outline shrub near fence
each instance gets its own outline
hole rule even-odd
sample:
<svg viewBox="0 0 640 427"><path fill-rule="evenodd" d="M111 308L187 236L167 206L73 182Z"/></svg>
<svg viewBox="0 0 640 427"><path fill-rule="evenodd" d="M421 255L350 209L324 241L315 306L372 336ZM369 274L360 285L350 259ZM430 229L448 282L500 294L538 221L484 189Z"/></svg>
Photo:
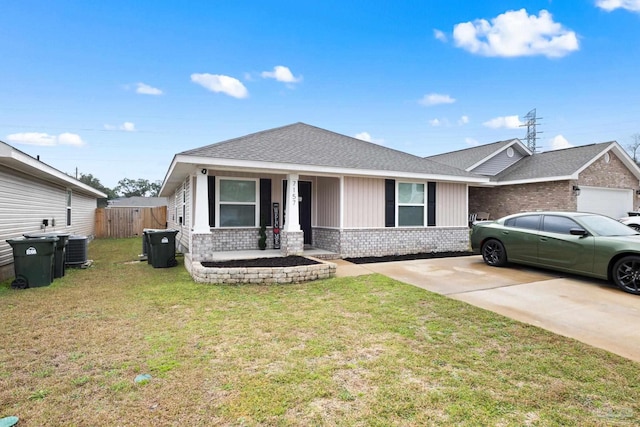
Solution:
<svg viewBox="0 0 640 427"><path fill-rule="evenodd" d="M155 228L162 229L166 228L167 222L167 206L161 206L159 207L118 207L100 208L96 209L96 217L95 232L97 238L123 238L128 237L141 236L144 228Z"/></svg>

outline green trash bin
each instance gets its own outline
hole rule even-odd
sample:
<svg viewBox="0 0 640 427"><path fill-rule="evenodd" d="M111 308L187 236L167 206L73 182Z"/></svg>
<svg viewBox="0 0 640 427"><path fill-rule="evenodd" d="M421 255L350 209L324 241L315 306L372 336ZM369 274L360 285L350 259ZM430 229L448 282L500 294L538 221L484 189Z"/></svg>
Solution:
<svg viewBox="0 0 640 427"><path fill-rule="evenodd" d="M146 256L147 260L147 264L152 264L152 255L150 239L149 235L153 232L157 232L168 231L164 229L160 229L144 228L142 238L142 252L143 256Z"/></svg>
<svg viewBox="0 0 640 427"><path fill-rule="evenodd" d="M179 230L168 229L166 230L147 230L148 241L149 245L149 257L151 265L155 268L162 268L173 267L177 265L177 262L175 256L175 237Z"/></svg>
<svg viewBox="0 0 640 427"><path fill-rule="evenodd" d="M47 286L52 283L54 274L54 259L58 237L52 236L51 237L29 238L24 238L10 239L6 240L11 246L13 250L14 261L15 279L11 284L12 288L23 289L30 287L36 287Z"/></svg>
<svg viewBox="0 0 640 427"><path fill-rule="evenodd" d="M54 237L58 237L58 241L56 243L56 249L54 257L54 279L64 277L65 273L65 265L66 249L69 241L70 233L49 232L47 233L36 233L24 234L24 237L29 238Z"/></svg>

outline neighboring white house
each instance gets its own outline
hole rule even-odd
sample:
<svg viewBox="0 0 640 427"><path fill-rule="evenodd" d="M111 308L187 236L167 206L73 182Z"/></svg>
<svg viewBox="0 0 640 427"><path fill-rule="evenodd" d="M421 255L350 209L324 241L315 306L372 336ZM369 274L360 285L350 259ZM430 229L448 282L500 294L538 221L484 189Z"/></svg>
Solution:
<svg viewBox="0 0 640 427"><path fill-rule="evenodd" d="M13 277L13 250L6 240L19 237L26 233L53 231L93 237L95 224L95 213L98 199L107 197L107 195L81 182L5 143L0 141L0 281Z"/></svg>

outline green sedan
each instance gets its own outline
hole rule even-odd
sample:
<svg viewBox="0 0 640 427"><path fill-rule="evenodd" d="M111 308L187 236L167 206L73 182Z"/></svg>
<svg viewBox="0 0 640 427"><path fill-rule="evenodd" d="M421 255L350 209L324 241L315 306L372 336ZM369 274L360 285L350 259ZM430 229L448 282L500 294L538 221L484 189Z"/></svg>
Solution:
<svg viewBox="0 0 640 427"><path fill-rule="evenodd" d="M507 216L494 221L484 221L473 224L471 231L471 245L474 252L482 255L484 262L491 266L501 267L509 262L522 264L613 281L621 290L640 296L640 233L612 218L596 214L573 212L529 212Z"/></svg>

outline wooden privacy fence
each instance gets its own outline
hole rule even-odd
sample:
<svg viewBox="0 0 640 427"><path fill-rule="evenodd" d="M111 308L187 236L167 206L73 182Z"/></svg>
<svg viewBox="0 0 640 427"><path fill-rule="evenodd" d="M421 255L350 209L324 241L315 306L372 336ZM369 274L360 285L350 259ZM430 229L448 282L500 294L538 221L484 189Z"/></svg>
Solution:
<svg viewBox="0 0 640 427"><path fill-rule="evenodd" d="M144 228L153 228L162 229L166 228L167 222L167 206L159 207L120 207L100 208L96 209L96 217L95 232L97 238L117 238L141 236Z"/></svg>

